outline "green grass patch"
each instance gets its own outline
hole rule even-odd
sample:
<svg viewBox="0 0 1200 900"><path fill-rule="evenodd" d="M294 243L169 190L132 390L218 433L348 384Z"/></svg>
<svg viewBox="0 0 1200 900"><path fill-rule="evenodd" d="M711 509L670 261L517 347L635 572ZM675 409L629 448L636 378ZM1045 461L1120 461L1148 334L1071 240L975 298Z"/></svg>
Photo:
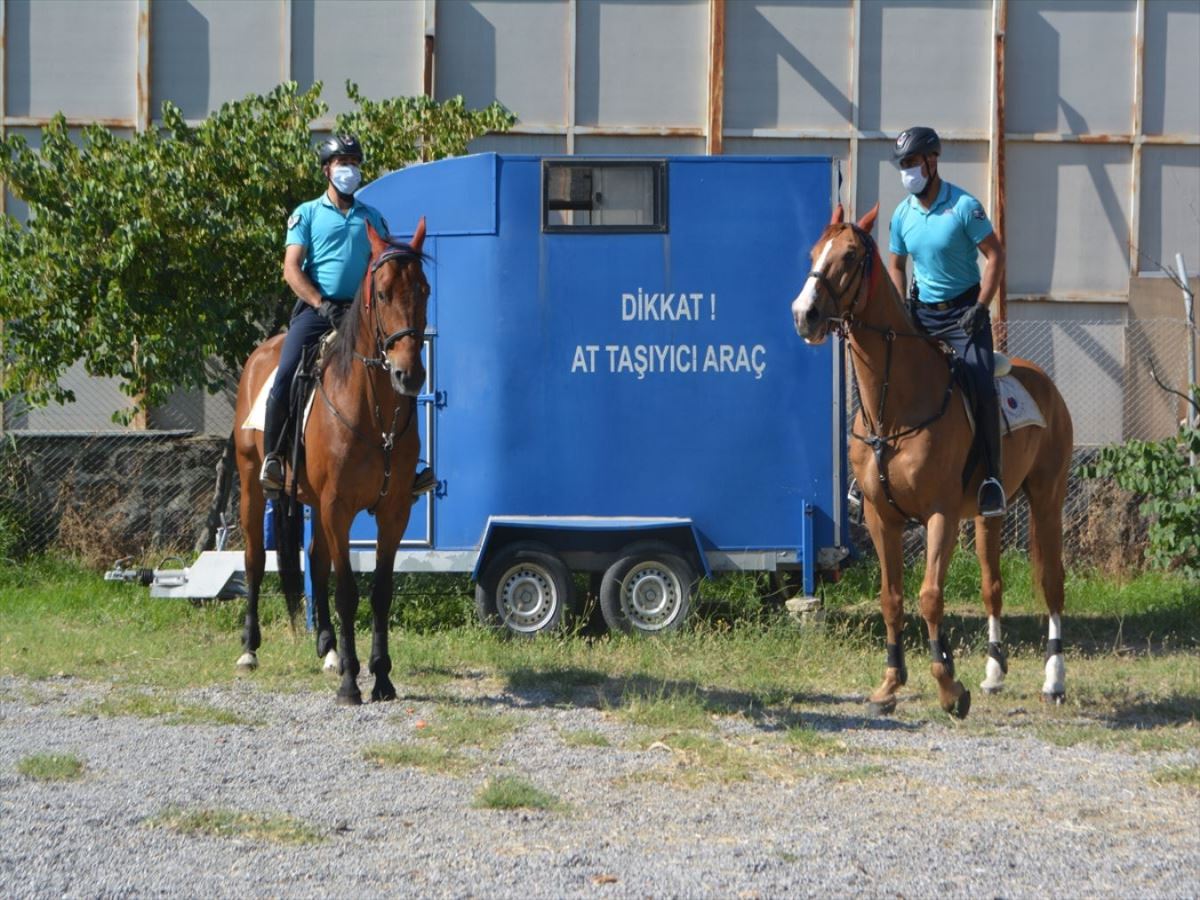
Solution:
<svg viewBox="0 0 1200 900"><path fill-rule="evenodd" d="M325 838L317 828L297 818L282 814L267 814L246 812L223 808L185 809L171 807L146 822L150 826L166 828L181 834L192 836L245 839L265 843L284 845L309 845L322 842Z"/></svg>
<svg viewBox="0 0 1200 900"><path fill-rule="evenodd" d="M713 724L712 715L704 699L696 689L678 689L662 686L655 691L638 687L627 691L612 712L631 724L654 729L694 729L711 728Z"/></svg>
<svg viewBox="0 0 1200 900"><path fill-rule="evenodd" d="M1200 766L1192 765L1190 766L1181 766L1167 767L1157 770L1152 777L1154 783L1162 785L1177 785L1190 791L1200 793Z"/></svg>
<svg viewBox="0 0 1200 900"><path fill-rule="evenodd" d="M527 809L560 812L568 809L567 805L557 797L524 780L513 777L502 777L488 781L477 794L474 805L480 808L509 810L514 809Z"/></svg>
<svg viewBox="0 0 1200 900"><path fill-rule="evenodd" d="M408 768L415 768L434 773L457 776L467 773L472 767L470 760L458 752L441 747L395 743L378 743L366 747L362 752L363 759L381 766Z"/></svg>
<svg viewBox="0 0 1200 900"><path fill-rule="evenodd" d="M846 783L857 784L884 777L891 772L888 768L879 764L865 763L846 767L831 767L824 770L825 775L840 783Z"/></svg>
<svg viewBox="0 0 1200 900"><path fill-rule="evenodd" d="M247 725L262 724L257 720L249 720L237 713L207 704L182 702L172 697L143 693L125 693L108 697L96 703L81 707L79 713L115 717L160 718L167 724L178 725Z"/></svg>
<svg viewBox="0 0 1200 900"><path fill-rule="evenodd" d="M83 761L73 754L34 754L24 757L18 761L17 770L20 775L39 781L64 781L77 780L83 776L85 768Z"/></svg>
<svg viewBox="0 0 1200 900"><path fill-rule="evenodd" d="M580 748L589 747L610 747L610 740L599 731L583 729L560 732L560 737L567 746Z"/></svg>
<svg viewBox="0 0 1200 900"><path fill-rule="evenodd" d="M475 747L484 750L498 749L523 723L523 717L514 713L502 714L476 711L472 709L441 705L425 718L423 727L415 731L418 738L436 743L447 748Z"/></svg>
<svg viewBox="0 0 1200 900"><path fill-rule="evenodd" d="M790 727L785 731L784 740L787 747L806 756L823 757L841 754L847 752L848 748L845 742L831 735L819 731L809 726L799 725Z"/></svg>

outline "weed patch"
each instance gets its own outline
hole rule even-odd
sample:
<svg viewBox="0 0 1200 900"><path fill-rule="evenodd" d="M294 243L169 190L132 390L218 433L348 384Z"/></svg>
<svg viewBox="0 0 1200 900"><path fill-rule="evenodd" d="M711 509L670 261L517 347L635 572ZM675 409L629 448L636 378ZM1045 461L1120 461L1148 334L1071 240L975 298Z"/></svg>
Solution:
<svg viewBox="0 0 1200 900"><path fill-rule="evenodd" d="M362 751L363 759L381 766L415 768L434 773L455 776L463 775L472 769L470 761L460 753L439 747L394 743L370 745Z"/></svg>
<svg viewBox="0 0 1200 900"><path fill-rule="evenodd" d="M239 838L280 845L307 845L320 843L325 837L313 826L289 815L252 813L223 808L185 809L171 807L146 822L149 826L166 828L184 835L225 838Z"/></svg>
<svg viewBox="0 0 1200 900"><path fill-rule="evenodd" d="M504 777L491 780L479 791L474 804L479 808L510 810L515 809L529 809L556 812L564 811L569 807L562 801L553 795L523 780L512 777Z"/></svg>
<svg viewBox="0 0 1200 900"><path fill-rule="evenodd" d="M129 693L106 698L100 702L80 708L80 713L115 717L161 718L167 725L254 725L262 722L249 720L234 712L206 704L184 703L173 698L143 693Z"/></svg>
<svg viewBox="0 0 1200 900"><path fill-rule="evenodd" d="M65 781L76 780L82 777L85 769L84 762L72 754L34 754L22 758L17 765L17 771L23 776L40 781Z"/></svg>

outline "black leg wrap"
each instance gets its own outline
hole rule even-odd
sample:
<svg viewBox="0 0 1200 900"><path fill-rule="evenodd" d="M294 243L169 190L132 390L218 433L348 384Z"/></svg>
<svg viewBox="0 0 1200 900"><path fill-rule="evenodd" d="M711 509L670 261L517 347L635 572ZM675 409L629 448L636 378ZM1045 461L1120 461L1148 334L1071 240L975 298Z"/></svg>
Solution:
<svg viewBox="0 0 1200 900"><path fill-rule="evenodd" d="M887 662L887 667L892 668L897 670L900 685L905 685L907 681L907 671L904 659L903 645L899 644L890 644L886 644Z"/></svg>
<svg viewBox="0 0 1200 900"><path fill-rule="evenodd" d="M987 654L989 658L996 660L1004 674L1008 673L1007 659L999 642L989 642Z"/></svg>
<svg viewBox="0 0 1200 900"><path fill-rule="evenodd" d="M1062 653L1062 640L1058 638L1048 640L1046 652L1046 659L1048 659L1055 655Z"/></svg>
<svg viewBox="0 0 1200 900"><path fill-rule="evenodd" d="M954 677L955 672L953 658L949 650L945 645L941 636L936 640L929 640L930 649L933 662L941 662L948 676Z"/></svg>

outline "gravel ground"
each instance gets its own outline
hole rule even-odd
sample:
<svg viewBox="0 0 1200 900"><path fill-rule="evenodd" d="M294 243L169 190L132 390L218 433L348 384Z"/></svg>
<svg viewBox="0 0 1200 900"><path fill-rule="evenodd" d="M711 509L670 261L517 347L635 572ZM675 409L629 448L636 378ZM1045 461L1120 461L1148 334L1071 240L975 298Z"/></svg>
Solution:
<svg viewBox="0 0 1200 900"><path fill-rule="evenodd" d="M1200 751L1138 752L1047 744L1018 726L976 735L936 719L863 720L837 699L802 710L803 721L845 745L826 755L787 742L778 724L730 716L713 723L714 733L763 762L746 781L706 779L701 762L610 713L582 704L565 704L552 693L512 691L484 679L455 681L434 691L398 683L400 701L338 710L330 690L289 695L265 693L249 681L178 695L178 699L236 713L255 724L176 725L157 718L100 716L93 711L110 688L66 679L38 682L0 678L0 879L5 897L187 896L226 897L390 896L480 897L1109 896L1196 897L1200 892L1200 794L1155 777L1164 767L1200 764ZM379 742L422 745L418 721L435 722L450 693L475 710L519 719L520 725L498 750L473 752L474 770L459 776L368 763L361 750ZM296 817L319 831L319 843L297 846L247 838L185 834L153 823L167 809L226 809ZM481 785L501 774L523 777L564 801L566 809L501 811L474 806ZM87 767L80 780L44 783L18 774L18 761L35 753L74 753ZM572 746L562 736L575 730L605 735L610 746Z"/></svg>

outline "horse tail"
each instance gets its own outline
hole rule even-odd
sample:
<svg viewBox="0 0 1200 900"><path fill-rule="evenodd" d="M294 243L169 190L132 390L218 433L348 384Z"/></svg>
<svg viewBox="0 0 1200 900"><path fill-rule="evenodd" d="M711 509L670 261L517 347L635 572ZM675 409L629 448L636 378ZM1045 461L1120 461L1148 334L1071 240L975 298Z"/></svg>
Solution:
<svg viewBox="0 0 1200 900"><path fill-rule="evenodd" d="M293 630L297 628L303 590L303 583L300 565L300 552L302 540L302 507L296 498L285 494L273 501L273 521L278 570L290 620Z"/></svg>

